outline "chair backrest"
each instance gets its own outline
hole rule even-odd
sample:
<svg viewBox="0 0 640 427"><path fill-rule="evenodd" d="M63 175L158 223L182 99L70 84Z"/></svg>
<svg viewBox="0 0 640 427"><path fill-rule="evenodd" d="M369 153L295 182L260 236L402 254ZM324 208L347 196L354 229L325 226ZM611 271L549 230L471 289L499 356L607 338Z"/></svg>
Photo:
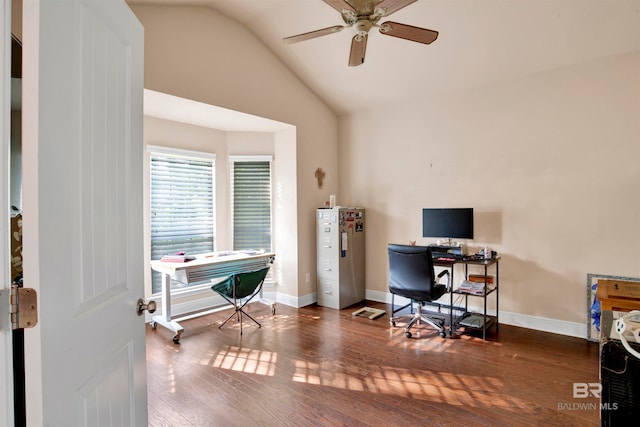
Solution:
<svg viewBox="0 0 640 427"><path fill-rule="evenodd" d="M233 295L233 286L235 282L235 297L239 299L244 298L253 294L263 282L269 270L269 266L262 269L248 272L238 273L231 276L226 280L215 286L218 292L223 291L224 294L231 298Z"/></svg>
<svg viewBox="0 0 640 427"><path fill-rule="evenodd" d="M434 269L431 251L429 247L392 244L388 244L389 271L389 289L391 293L419 301L429 301L437 299L441 297L443 293L443 287L436 284Z"/></svg>

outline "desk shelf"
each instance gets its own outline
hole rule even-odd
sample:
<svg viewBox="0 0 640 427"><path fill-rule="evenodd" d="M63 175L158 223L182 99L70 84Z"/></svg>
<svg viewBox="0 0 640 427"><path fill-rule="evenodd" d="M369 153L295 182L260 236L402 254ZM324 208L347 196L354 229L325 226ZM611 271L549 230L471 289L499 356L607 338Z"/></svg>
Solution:
<svg viewBox="0 0 640 427"><path fill-rule="evenodd" d="M468 260L459 260L442 262L434 260L434 265L436 266L450 269L450 278L452 285L455 284L454 277L454 269L455 265L464 265L464 278L468 279L470 266L474 267L478 267L482 269L481 276L485 278L484 287L485 291L479 294L465 291L454 287L450 293L450 307L451 305L449 324L451 325L449 331L449 336L453 337L459 332L476 331L482 331L482 338L486 340L486 333L488 329L495 325L497 334L499 323L498 314L499 262L500 256L491 259L481 260L472 259ZM482 312L470 312L468 305L469 297L474 298L481 298L483 302L483 307ZM487 315L487 300L490 295L495 295L496 307L496 312L495 316ZM470 316L478 316L482 318L482 322L479 321L477 326L470 324L465 325L464 322L470 318ZM464 307L454 305L454 295L464 296ZM495 268L494 284L489 283L489 268Z"/></svg>
<svg viewBox="0 0 640 427"><path fill-rule="evenodd" d="M467 312L459 317L456 322L458 327L465 328L465 330L475 330L477 331L491 328L497 321L497 317L489 315L484 316L483 313L471 312Z"/></svg>
<svg viewBox="0 0 640 427"><path fill-rule="evenodd" d="M460 295L470 296L473 297L481 297L479 298L485 297L497 291L497 289L495 286L490 288L487 292L479 293L470 292L462 290L457 289L453 290L453 293Z"/></svg>

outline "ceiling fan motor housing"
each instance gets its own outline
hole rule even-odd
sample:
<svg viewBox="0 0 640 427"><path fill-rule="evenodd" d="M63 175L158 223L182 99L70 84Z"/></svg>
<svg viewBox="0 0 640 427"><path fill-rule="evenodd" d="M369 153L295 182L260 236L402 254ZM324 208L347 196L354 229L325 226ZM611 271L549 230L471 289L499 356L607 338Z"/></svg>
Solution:
<svg viewBox="0 0 640 427"><path fill-rule="evenodd" d="M366 35L373 26L374 25L370 20L366 19L359 19L354 25L354 27L356 31L359 36L363 36Z"/></svg>

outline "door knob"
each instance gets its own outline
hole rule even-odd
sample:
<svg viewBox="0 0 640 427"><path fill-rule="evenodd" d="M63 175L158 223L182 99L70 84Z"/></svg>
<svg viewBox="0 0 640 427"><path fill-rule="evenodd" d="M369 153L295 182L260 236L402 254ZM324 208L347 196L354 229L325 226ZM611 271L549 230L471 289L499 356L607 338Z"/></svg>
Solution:
<svg viewBox="0 0 640 427"><path fill-rule="evenodd" d="M156 310L156 302L152 300L147 303L144 302L144 299L140 298L137 302L137 314L141 317L146 309L149 313L154 313Z"/></svg>

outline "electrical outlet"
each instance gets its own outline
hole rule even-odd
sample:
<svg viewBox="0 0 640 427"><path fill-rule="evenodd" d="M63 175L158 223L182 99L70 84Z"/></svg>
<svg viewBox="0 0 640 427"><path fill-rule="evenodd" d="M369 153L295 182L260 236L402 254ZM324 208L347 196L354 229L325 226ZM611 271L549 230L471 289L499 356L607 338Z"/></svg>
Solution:
<svg viewBox="0 0 640 427"><path fill-rule="evenodd" d="M306 273L305 276L305 281L306 283L310 283L311 279L310 273Z"/></svg>

